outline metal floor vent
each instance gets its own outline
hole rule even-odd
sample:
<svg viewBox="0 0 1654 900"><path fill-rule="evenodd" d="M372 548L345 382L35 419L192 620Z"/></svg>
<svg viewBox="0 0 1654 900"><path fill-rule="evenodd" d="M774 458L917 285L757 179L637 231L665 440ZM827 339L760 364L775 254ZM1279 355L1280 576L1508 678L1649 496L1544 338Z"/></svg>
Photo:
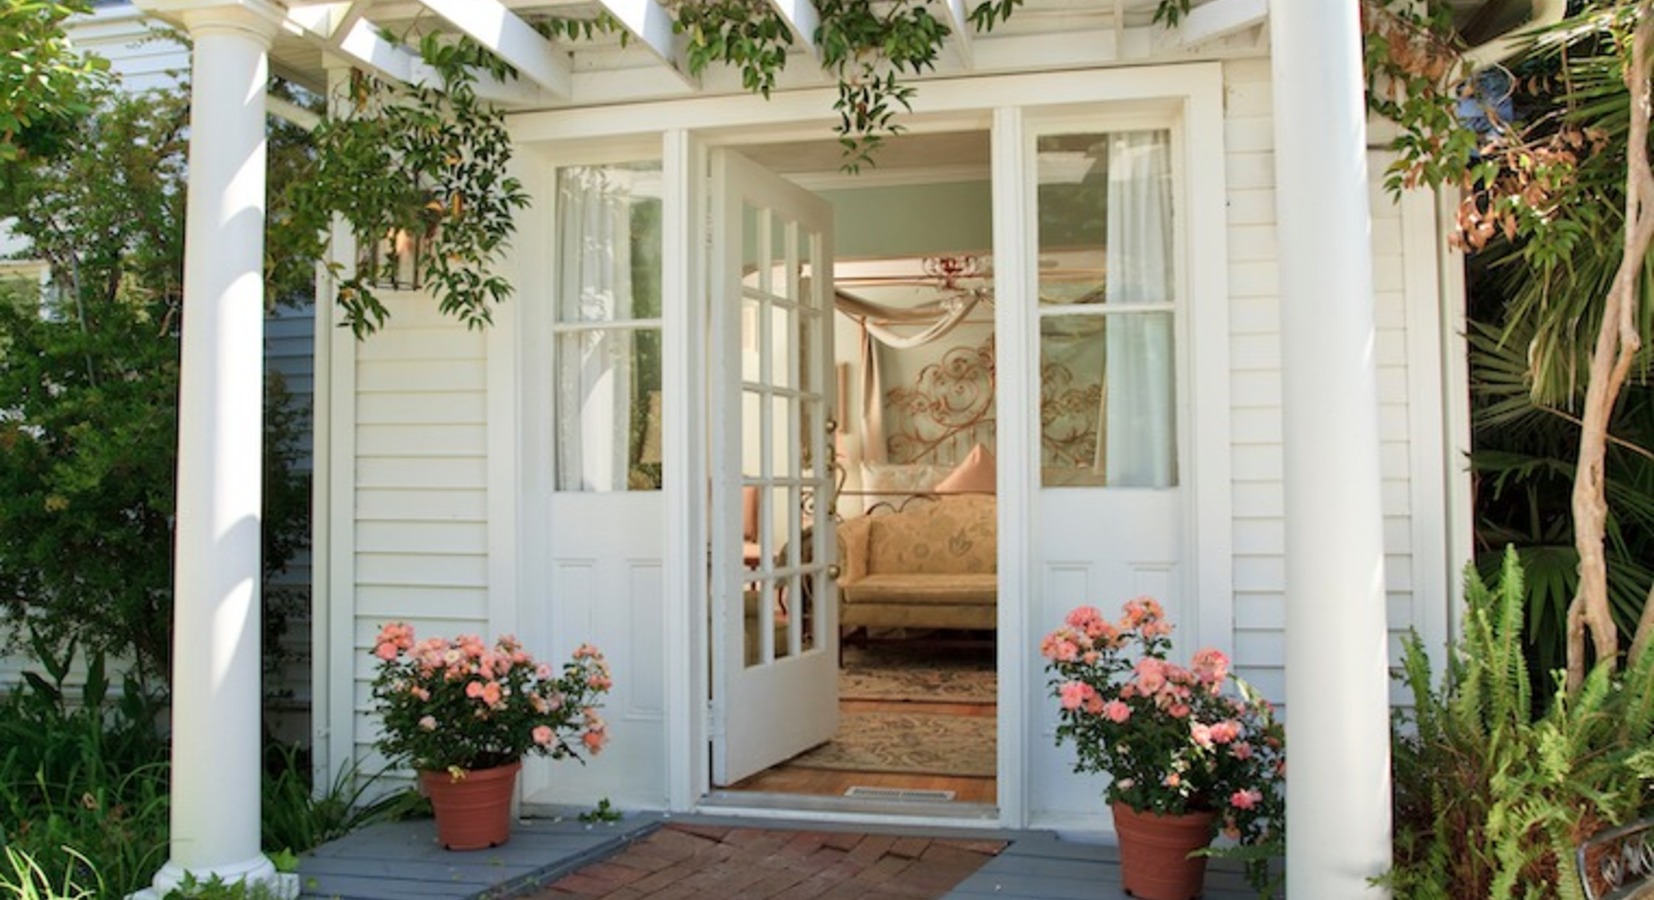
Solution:
<svg viewBox="0 0 1654 900"><path fill-rule="evenodd" d="M911 802L952 802L956 792L949 790L917 790L863 786L852 786L845 790L844 796L857 799Z"/></svg>

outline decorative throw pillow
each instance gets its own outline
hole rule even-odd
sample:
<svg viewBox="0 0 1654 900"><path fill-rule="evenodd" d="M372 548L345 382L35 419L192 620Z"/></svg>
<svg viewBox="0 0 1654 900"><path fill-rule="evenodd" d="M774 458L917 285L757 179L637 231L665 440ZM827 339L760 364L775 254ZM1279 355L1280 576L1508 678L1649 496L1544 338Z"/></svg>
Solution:
<svg viewBox="0 0 1654 900"><path fill-rule="evenodd" d="M931 492L938 481L950 474L952 470L946 466L919 464L896 464L863 462L862 490L881 496L872 499L899 499L903 495Z"/></svg>
<svg viewBox="0 0 1654 900"><path fill-rule="evenodd" d="M950 474L935 485L934 491L938 493L996 493L996 460L992 453L978 443L966 458Z"/></svg>

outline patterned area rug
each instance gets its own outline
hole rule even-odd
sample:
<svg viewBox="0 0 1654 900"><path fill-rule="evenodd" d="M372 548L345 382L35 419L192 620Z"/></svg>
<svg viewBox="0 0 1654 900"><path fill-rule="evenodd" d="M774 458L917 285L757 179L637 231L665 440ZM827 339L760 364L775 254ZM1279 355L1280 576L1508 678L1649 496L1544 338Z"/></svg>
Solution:
<svg viewBox="0 0 1654 900"><path fill-rule="evenodd" d="M841 714L839 728L831 742L792 759L788 764L799 768L986 777L996 775L996 720L994 716L960 716L897 712L858 712Z"/></svg>
<svg viewBox="0 0 1654 900"><path fill-rule="evenodd" d="M900 701L983 704L997 701L997 679L992 652L939 648L874 646L845 648L845 665L840 674L840 698L845 700Z"/></svg>

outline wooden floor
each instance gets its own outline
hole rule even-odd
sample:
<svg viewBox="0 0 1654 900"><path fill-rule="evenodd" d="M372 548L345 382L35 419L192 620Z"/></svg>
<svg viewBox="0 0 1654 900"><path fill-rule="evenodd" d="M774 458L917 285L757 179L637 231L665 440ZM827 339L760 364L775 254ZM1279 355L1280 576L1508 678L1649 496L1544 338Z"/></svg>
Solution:
<svg viewBox="0 0 1654 900"><path fill-rule="evenodd" d="M841 797L853 786L926 791L944 790L954 792L953 802L993 805L997 802L996 778L990 777L950 776L918 773L864 772L804 768L783 764L753 776L732 786L730 790L785 794ZM841 713L864 712L902 712L984 717L997 715L996 704L929 703L907 701L840 701Z"/></svg>

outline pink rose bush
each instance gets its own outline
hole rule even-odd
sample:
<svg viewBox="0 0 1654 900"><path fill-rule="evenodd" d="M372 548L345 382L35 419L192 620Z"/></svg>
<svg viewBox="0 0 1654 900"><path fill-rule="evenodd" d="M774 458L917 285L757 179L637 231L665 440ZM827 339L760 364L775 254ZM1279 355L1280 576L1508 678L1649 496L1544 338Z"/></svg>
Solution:
<svg viewBox="0 0 1654 900"><path fill-rule="evenodd" d="M1111 774L1105 798L1137 810L1164 814L1215 811L1217 829L1242 844L1274 844L1280 840L1283 814L1284 734L1269 703L1229 671L1229 659L1217 649L1199 649L1186 669L1166 660L1172 628L1158 602L1145 597L1126 602L1120 619L1112 622L1091 606L1076 607L1042 643L1051 693L1059 702L1058 744L1071 740L1076 750L1075 771Z"/></svg>
<svg viewBox="0 0 1654 900"><path fill-rule="evenodd" d="M390 622L381 629L370 652L379 662L371 693L382 717L382 735L377 746L391 759L406 760L420 770L482 769L511 763L530 753L562 758L600 752L607 740L606 726L598 712L601 696L612 687L612 674L601 652L589 645L580 646L558 674L550 665L535 661L512 636L502 637L491 646L475 635L418 640L410 625Z"/></svg>

